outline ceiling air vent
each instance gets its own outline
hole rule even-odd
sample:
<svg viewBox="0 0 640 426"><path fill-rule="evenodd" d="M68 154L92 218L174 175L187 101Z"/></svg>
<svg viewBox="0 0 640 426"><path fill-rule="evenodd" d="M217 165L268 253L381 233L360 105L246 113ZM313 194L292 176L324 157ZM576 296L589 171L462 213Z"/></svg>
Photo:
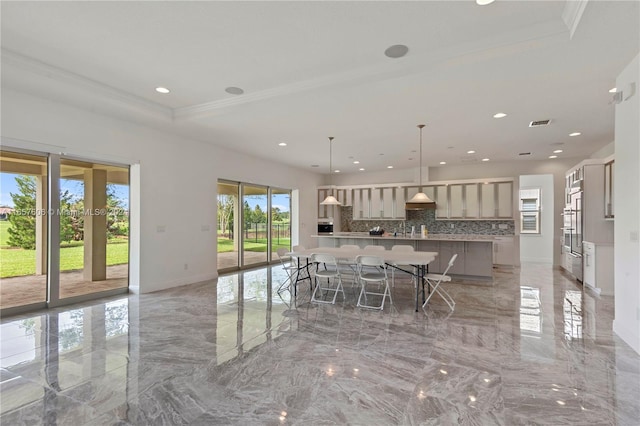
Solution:
<svg viewBox="0 0 640 426"><path fill-rule="evenodd" d="M521 156L526 156L531 155L531 152L522 152L517 155Z"/></svg>
<svg viewBox="0 0 640 426"><path fill-rule="evenodd" d="M534 127L545 126L549 124L551 120L549 119L546 120L532 121L531 121L529 125L529 127Z"/></svg>

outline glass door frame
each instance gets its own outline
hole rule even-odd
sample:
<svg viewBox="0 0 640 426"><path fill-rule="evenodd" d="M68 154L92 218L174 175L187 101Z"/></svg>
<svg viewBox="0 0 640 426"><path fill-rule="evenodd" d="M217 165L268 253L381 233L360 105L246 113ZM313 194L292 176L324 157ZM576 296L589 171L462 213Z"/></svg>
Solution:
<svg viewBox="0 0 640 426"><path fill-rule="evenodd" d="M68 297L60 299L60 214L51 214L60 212L60 192L61 158L85 161L94 161L102 164L128 168L129 180L131 184L131 164L121 164L94 158L86 158L78 156L26 149L10 146L3 146L2 151L33 155L47 158L47 184L48 188L47 199L47 259L46 298L45 302L40 302L8 308L0 309L0 316L9 316L44 308L53 308L115 295L128 293L131 282L131 246L128 255L129 268L127 282L127 287ZM129 228L129 237L131 234L131 228ZM131 201L131 193L128 200Z"/></svg>

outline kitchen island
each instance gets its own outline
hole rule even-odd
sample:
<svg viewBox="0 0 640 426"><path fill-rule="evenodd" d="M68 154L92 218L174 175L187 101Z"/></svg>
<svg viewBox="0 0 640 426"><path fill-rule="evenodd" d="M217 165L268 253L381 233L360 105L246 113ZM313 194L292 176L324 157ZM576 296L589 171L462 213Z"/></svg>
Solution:
<svg viewBox="0 0 640 426"><path fill-rule="evenodd" d="M311 236L317 238L319 247L339 247L343 245L357 245L363 248L368 245L376 245L383 246L389 250L395 245L410 245L417 251L439 252L437 258L429 264L429 272L439 273L445 270L452 255L458 254L458 258L447 274L466 276L472 278L493 278L493 245L496 238L486 235L460 234L437 234L429 235L425 238L419 237L384 235L380 236L370 235L366 232L337 232L330 234L320 234Z"/></svg>

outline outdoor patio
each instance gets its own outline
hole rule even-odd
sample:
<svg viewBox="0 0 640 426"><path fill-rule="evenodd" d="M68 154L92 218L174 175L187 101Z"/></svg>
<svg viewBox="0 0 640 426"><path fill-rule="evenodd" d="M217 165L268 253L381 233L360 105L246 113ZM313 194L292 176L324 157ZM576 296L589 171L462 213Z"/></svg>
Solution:
<svg viewBox="0 0 640 426"><path fill-rule="evenodd" d="M107 279L103 281L96 281L92 282L84 280L82 270L60 273L60 297L64 298L127 287L128 285L128 264L107 267ZM21 277L1 278L0 283L0 308L2 309L46 301L46 275L30 275Z"/></svg>

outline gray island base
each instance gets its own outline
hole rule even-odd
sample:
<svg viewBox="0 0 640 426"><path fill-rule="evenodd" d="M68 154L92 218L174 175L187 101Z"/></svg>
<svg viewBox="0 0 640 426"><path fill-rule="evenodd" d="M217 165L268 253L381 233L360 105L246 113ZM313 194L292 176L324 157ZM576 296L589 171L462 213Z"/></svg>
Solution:
<svg viewBox="0 0 640 426"><path fill-rule="evenodd" d="M429 273L440 273L445 270L450 259L454 254L458 254L457 260L447 274L485 280L493 278L493 251L494 237L484 235L430 235L424 238L403 236L373 236L365 232L337 232L332 234L323 234L311 236L317 238L319 247L339 247L343 245L357 245L362 248L368 245L384 246L388 251L395 245L410 245L417 251L425 251L438 252L436 259L429 264Z"/></svg>

